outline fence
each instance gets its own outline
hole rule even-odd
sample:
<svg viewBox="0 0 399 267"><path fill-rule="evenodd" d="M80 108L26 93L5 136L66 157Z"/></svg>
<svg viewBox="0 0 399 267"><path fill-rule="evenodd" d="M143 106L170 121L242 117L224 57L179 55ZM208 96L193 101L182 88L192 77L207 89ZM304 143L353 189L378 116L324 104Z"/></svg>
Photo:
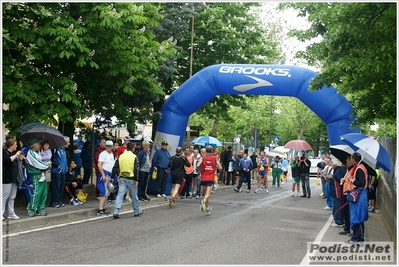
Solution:
<svg viewBox="0 0 399 267"><path fill-rule="evenodd" d="M387 230L395 245L395 250L397 247L396 239L397 233L397 172L396 174L397 166L397 150L396 139L392 138L384 137L379 140L380 144L386 149L390 157L392 170L390 174L380 168L381 176L377 190L377 197L376 201L377 205L381 212L382 218L384 222L387 227Z"/></svg>

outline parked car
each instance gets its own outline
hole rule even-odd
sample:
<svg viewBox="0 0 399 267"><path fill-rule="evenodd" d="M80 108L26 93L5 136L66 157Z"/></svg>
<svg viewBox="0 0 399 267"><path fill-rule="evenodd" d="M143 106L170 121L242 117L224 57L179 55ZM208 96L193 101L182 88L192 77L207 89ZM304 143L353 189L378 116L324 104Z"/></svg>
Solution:
<svg viewBox="0 0 399 267"><path fill-rule="evenodd" d="M318 169L317 164L321 161L323 160L319 158L310 158L309 160L311 161L310 174L310 176L317 176L317 171Z"/></svg>

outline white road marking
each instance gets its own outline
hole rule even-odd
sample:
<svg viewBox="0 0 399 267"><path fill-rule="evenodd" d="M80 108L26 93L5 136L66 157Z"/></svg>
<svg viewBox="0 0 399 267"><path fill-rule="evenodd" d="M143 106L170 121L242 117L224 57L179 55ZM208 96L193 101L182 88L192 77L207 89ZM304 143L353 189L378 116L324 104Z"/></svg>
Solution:
<svg viewBox="0 0 399 267"><path fill-rule="evenodd" d="M55 225L48 226L40 228L29 230L22 231L14 233L3 235L2 238L18 236L19 235L42 231L44 230L57 228L66 226L71 225L83 223L85 222L97 220L107 218L113 218L111 213L109 216L100 216L82 220L78 221L74 221ZM143 210L155 208L164 205L169 204L167 203L162 203L160 204L156 204L153 206L143 208ZM125 211L118 213L120 214L124 214L131 213L134 211L132 210L127 210L129 211Z"/></svg>
<svg viewBox="0 0 399 267"><path fill-rule="evenodd" d="M315 244L320 244L321 241L325 234L329 228L333 220L333 216L329 216L329 218L324 226L316 237L314 241L312 242ZM310 263L309 257L314 255L314 253L307 252L300 264L301 265L309 265Z"/></svg>

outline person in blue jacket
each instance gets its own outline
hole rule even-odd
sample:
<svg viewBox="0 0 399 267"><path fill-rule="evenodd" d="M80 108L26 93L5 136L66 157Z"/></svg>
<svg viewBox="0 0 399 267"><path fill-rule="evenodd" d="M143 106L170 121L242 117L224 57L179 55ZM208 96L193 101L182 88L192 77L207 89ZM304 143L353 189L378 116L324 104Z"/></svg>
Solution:
<svg viewBox="0 0 399 267"><path fill-rule="evenodd" d="M50 206L58 208L66 206L61 202L64 190L65 184L66 173L68 172L68 165L66 153L65 148L69 147L70 141L69 137L63 136L67 144L62 147L58 148L53 151L51 170L51 201Z"/></svg>
<svg viewBox="0 0 399 267"><path fill-rule="evenodd" d="M170 154L168 150L167 151L168 145L169 144L165 141L164 140L161 144L161 149L158 149L155 153L152 160L152 163L154 167L154 171L157 171L157 175L156 196L157 198L166 197L165 193L166 189L166 185L169 171L169 167L168 166L170 158Z"/></svg>

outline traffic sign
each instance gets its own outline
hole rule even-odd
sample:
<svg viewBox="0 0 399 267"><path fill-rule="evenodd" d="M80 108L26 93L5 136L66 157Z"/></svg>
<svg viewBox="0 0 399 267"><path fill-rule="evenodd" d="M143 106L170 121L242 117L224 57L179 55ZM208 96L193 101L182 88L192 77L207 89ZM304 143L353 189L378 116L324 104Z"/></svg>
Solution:
<svg viewBox="0 0 399 267"><path fill-rule="evenodd" d="M274 136L274 142L278 143L280 141L280 137L278 136Z"/></svg>

